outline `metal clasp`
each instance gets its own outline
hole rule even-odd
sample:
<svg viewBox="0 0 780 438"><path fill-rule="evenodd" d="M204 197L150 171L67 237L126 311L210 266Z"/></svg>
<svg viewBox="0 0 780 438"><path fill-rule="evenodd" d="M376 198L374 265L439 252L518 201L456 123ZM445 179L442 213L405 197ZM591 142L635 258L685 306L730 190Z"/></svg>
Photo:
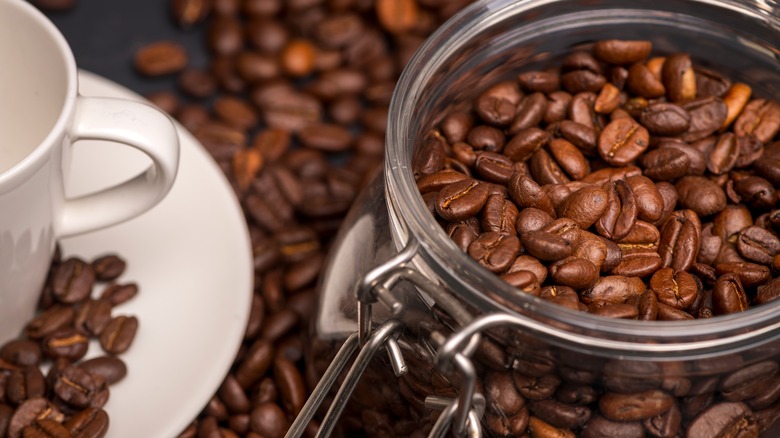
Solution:
<svg viewBox="0 0 780 438"><path fill-rule="evenodd" d="M408 281L433 299L440 308L448 314L461 326L470 326L474 318L460 302L427 277L407 264L418 254L420 243L415 239L410 239L404 249L391 259L367 273L357 285L355 292L358 303L358 331L347 338L312 393L286 435L286 438L299 438L311 420L349 361L357 350L357 355L323 420L317 437L327 437L333 430L359 380L373 357L383 345L386 349L395 373L399 377L407 371L401 349L396 341L404 326L398 317L403 309L403 304L390 290L402 280ZM481 438L479 422L484 412L484 397L475 393L477 377L476 371L470 359L481 339L480 334L476 331L469 335L469 339L454 345L439 333L432 333L432 342L441 347L437 357L437 365L442 370L451 371L454 365L462 375L463 383L457 399L449 401L430 396L426 401L430 408L443 410L428 437L433 438L444 437L449 429L458 437ZM378 301L386 306L394 317L374 328L372 318L372 305ZM453 352L458 347L463 352Z"/></svg>

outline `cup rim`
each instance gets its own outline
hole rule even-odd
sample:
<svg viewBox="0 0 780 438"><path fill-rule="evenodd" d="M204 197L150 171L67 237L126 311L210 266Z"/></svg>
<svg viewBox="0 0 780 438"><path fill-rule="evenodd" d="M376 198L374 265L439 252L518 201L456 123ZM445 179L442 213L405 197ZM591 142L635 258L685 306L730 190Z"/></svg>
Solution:
<svg viewBox="0 0 780 438"><path fill-rule="evenodd" d="M449 20L423 43L404 70L392 97L388 119L384 176L388 194L386 201L389 213L403 229L401 233L421 241L422 255L428 266L436 264L435 271L447 284L456 286L467 293L464 300L484 311L505 312L515 315L519 314L486 297L479 289L510 291L511 287L479 265L454 245L427 210L416 186L411 166L411 152L405 149L414 138L408 119L428 80L445 59L458 52L458 47L447 47L448 42L465 39L476 34L479 23L493 24L500 21L500 14L510 9L515 11L562 0L480 0L460 12ZM562 324L570 328L559 331L561 342L570 345L583 343L587 338L576 339L576 331L581 330L600 335L595 338L608 342L611 335L618 334L630 343L641 344L659 342L647 355L684 355L685 351L676 351L701 337L713 340L713 347L729 345L735 348L745 347L750 341L780 337L780 300L756 307L738 315L724 315L716 318L687 321L635 321L606 318L564 308L529 295L518 303L532 314L543 317L546 325ZM773 27L780 28L780 20L756 10L760 5L734 0L687 0L687 4L698 4L738 11L755 18L761 17L771 21ZM614 353L623 351L615 345L615 349L606 345L600 350ZM745 336L746 331L752 333L755 337ZM634 4L626 1L627 7Z"/></svg>
<svg viewBox="0 0 780 438"><path fill-rule="evenodd" d="M59 138L64 132L74 110L77 93L77 69L74 55L67 41L61 32L44 14L31 4L23 0L1 0L7 7L15 8L35 20L40 27L41 31L45 32L55 44L65 64L66 84L65 98L56 120L44 138L32 151L12 166L0 173L0 193L13 189L27 179L44 164L45 158L55 146Z"/></svg>

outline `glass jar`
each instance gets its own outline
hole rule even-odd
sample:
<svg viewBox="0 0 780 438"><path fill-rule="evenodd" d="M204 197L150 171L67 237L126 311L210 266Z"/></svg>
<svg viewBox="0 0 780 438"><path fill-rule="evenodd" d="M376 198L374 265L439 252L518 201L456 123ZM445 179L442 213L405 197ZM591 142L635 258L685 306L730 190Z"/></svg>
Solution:
<svg viewBox="0 0 780 438"><path fill-rule="evenodd" d="M741 313L702 320L663 322L603 318L559 306L516 290L461 252L431 215L418 190L413 172L415 159L429 131L448 112L467 104L480 91L523 70L548 67L574 46L600 39L644 39L653 41L654 53L689 52L695 61L753 86L755 95L780 98L780 17L775 0L491 0L477 2L450 20L422 45L398 82L390 109L385 170L359 198L341 231L322 280L320 306L315 326L317 339L311 351L312 378L324 377L288 436L295 436L324 399L331 405L320 433L328 434L343 411L343 429L362 423L369 436L464 436L731 436L780 436L780 300ZM342 386L336 395L325 393L336 381ZM327 353L343 344L335 360ZM351 371L345 376L340 373L352 363ZM388 354L373 355L384 347Z"/></svg>

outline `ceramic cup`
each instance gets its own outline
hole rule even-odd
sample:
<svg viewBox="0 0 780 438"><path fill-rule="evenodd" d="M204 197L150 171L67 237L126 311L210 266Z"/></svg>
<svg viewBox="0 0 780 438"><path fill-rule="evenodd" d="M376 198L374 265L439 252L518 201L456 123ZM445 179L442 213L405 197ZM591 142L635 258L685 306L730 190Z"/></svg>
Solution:
<svg viewBox="0 0 780 438"><path fill-rule="evenodd" d="M44 282L57 239L106 227L137 216L157 204L171 188L177 171L179 155L178 135L170 117L148 105L119 99L84 97L78 95L76 63L67 42L57 28L42 14L23 0L0 0L0 343L18 334L33 313ZM64 183L68 177L71 152L79 140L105 140L133 147L148 155L152 163L146 171L113 187L96 189L92 194L72 199L65 196Z"/></svg>

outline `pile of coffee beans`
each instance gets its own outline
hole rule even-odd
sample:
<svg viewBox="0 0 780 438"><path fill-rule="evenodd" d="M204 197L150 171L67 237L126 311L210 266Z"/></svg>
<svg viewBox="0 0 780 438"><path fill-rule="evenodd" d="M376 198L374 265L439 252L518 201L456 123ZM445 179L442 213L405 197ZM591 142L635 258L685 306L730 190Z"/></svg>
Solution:
<svg viewBox="0 0 780 438"><path fill-rule="evenodd" d="M304 349L308 342L307 326L316 305L316 283L331 242L342 220L360 190L379 169L382 159L389 101L402 68L426 36L471 0L171 0L169 11L174 23L189 32L202 30L210 58L207 65L195 65L185 47L175 41L150 41L138 50L132 62L139 73L151 77L175 77L176 89L164 89L147 97L189 129L216 160L232 184L246 215L255 255L255 290L250 318L242 346L221 387L181 437L221 437L282 438L303 405L318 376L306 373ZM306 436L314 436L319 424L311 423Z"/></svg>
<svg viewBox="0 0 780 438"><path fill-rule="evenodd" d="M24 327L23 336L0 345L0 437L17 438L98 438L106 435L109 425L109 417L103 408L109 397L109 386L123 379L127 373L127 365L117 356L131 347L139 321L133 316L115 314L114 308L133 298L139 291L135 283L122 283L117 281L126 268L124 260L113 254L102 256L89 263L75 256L61 261L58 252L53 260L48 278L39 302L39 313ZM105 355L83 360L88 351L90 340L97 340ZM104 287L98 298L91 298L95 283L105 283ZM45 375L42 366L49 367Z"/></svg>
<svg viewBox="0 0 780 438"><path fill-rule="evenodd" d="M567 307L609 317L648 320L682 320L736 313L780 297L780 280L774 278L780 268L780 213L777 189L780 185L780 103L753 94L750 86L695 64L688 54L653 55L650 41L605 40L573 51L562 58L560 65L544 70L525 71L482 92L467 110L450 113L432 132L416 159L417 184L430 210L459 248L518 290ZM512 297L496 296L504 305L515 306Z"/></svg>

